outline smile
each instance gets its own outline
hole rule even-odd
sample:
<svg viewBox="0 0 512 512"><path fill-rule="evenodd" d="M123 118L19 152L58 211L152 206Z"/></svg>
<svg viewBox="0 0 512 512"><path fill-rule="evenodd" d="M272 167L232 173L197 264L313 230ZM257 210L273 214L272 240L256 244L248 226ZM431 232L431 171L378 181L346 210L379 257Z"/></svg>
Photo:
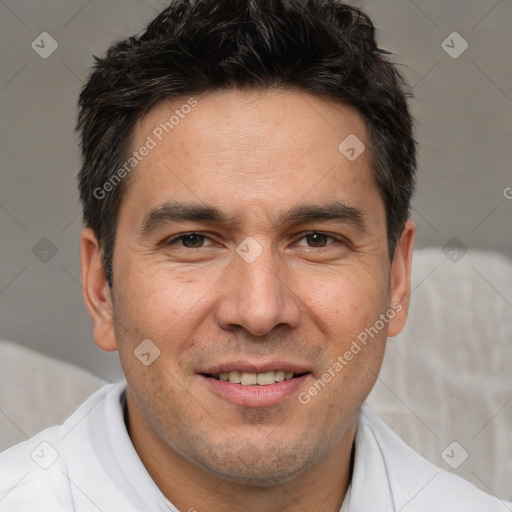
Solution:
<svg viewBox="0 0 512 512"><path fill-rule="evenodd" d="M302 373L282 370L273 370L261 372L253 372L232 370L215 373L202 373L198 375L207 389L219 398L232 404L245 407L271 407L281 403L292 396L296 396L312 377L311 371Z"/></svg>
<svg viewBox="0 0 512 512"><path fill-rule="evenodd" d="M291 371L279 370L269 371L258 373L234 370L236 371L222 372L215 374L203 374L206 376L217 380L229 382L235 384L240 384L245 386L254 385L265 386L288 380L302 375L304 374L296 374Z"/></svg>

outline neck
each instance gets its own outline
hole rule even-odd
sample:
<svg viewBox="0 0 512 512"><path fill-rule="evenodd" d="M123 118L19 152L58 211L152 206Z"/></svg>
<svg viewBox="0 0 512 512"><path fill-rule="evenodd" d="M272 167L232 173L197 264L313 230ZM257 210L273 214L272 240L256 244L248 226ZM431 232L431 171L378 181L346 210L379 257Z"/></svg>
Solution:
<svg viewBox="0 0 512 512"><path fill-rule="evenodd" d="M337 444L330 454L316 465L288 482L269 487L257 487L233 482L223 477L204 470L179 454L170 447L154 432L141 415L128 391L125 419L130 437L137 452L146 469L164 495L180 510L191 512L222 512L226 510L264 512L290 512L300 510L311 512L338 512L342 505L351 477L353 460L353 445L356 429L357 417L341 436Z"/></svg>

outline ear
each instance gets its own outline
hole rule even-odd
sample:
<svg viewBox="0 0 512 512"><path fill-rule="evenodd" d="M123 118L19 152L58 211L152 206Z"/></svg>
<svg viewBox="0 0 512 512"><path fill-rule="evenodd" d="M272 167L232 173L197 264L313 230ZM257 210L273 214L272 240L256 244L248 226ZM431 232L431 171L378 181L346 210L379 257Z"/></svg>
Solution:
<svg viewBox="0 0 512 512"><path fill-rule="evenodd" d="M388 336L392 337L400 333L405 325L407 318L409 306L410 290L410 282L414 242L416 230L413 220L408 220L405 224L403 231L400 238L397 243L395 250L391 268L390 306L395 310L396 314L390 321L388 325Z"/></svg>
<svg viewBox="0 0 512 512"><path fill-rule="evenodd" d="M114 332L114 326L112 300L110 291L101 261L101 249L95 233L91 228L85 228L82 233L81 240L81 274L83 295L86 307L92 320L94 327L94 339L99 348L106 351L113 351L117 349L117 344Z"/></svg>

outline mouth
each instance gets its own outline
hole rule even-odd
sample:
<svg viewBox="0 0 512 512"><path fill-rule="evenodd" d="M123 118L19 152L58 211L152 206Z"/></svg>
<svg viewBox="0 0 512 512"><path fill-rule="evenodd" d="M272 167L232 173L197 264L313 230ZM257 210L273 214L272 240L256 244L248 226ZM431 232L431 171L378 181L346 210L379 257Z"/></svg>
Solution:
<svg viewBox="0 0 512 512"><path fill-rule="evenodd" d="M268 407L280 404L291 397L298 394L301 388L307 385L313 373L300 367L284 363L284 367L278 364L270 364L254 366L247 363L242 363L239 365L235 364L212 368L197 374L203 383L209 391L225 402L239 406L255 408L256 407Z"/></svg>
<svg viewBox="0 0 512 512"><path fill-rule="evenodd" d="M239 370L232 370L230 371L225 371L214 374L208 373L202 373L203 377L211 378L216 380L244 386L266 386L296 378L302 377L310 372L297 372L282 370L274 370L258 373Z"/></svg>

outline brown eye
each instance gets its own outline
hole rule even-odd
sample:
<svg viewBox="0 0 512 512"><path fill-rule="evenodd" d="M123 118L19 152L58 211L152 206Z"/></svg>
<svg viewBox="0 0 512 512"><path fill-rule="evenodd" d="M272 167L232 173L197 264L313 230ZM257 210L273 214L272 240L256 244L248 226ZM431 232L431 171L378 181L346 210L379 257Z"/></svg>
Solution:
<svg viewBox="0 0 512 512"><path fill-rule="evenodd" d="M188 233L173 238L166 243L167 247L168 246L178 245L185 248L189 248L193 249L202 248L205 241L207 237L198 233Z"/></svg>
<svg viewBox="0 0 512 512"><path fill-rule="evenodd" d="M332 240L336 241L335 237L319 232L312 232L304 235L299 241L305 240L306 244L299 243L298 245L306 245L312 248L324 248L332 244Z"/></svg>
<svg viewBox="0 0 512 512"><path fill-rule="evenodd" d="M333 238L328 236L321 233L312 233L314 234L310 234L305 237L308 241L309 245L313 247L324 247L327 240L327 239L331 238Z"/></svg>
<svg viewBox="0 0 512 512"><path fill-rule="evenodd" d="M185 247L190 248L196 248L201 246L204 241L204 236L195 233L187 235L186 235L182 237L182 242Z"/></svg>

